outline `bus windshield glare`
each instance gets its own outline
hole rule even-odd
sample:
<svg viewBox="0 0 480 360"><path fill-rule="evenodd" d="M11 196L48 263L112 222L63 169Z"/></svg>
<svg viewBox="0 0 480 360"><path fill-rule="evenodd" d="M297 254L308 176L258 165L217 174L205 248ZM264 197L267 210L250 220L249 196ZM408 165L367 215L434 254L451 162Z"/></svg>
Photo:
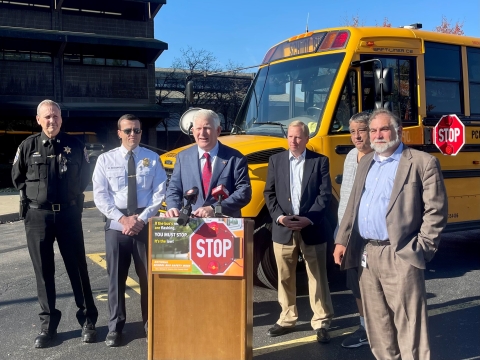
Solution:
<svg viewBox="0 0 480 360"><path fill-rule="evenodd" d="M301 120L309 126L311 136L316 132L320 123L325 105L328 98L338 70L345 56L345 52L299 59L267 66L259 70L254 83L251 87L236 119L232 133L238 133L284 137L289 123L295 120Z"/></svg>

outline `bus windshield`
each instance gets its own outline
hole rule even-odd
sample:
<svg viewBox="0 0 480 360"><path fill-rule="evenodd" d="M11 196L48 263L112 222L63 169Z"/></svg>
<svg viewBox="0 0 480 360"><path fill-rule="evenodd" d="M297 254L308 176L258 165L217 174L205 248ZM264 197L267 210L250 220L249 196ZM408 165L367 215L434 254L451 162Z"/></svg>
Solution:
<svg viewBox="0 0 480 360"><path fill-rule="evenodd" d="M302 121L308 125L311 137L317 130L327 101L338 70L346 53L337 53L294 60L267 66L259 70L254 83L251 87L235 121L232 133L236 133L286 137L286 130L290 122L297 120Z"/></svg>

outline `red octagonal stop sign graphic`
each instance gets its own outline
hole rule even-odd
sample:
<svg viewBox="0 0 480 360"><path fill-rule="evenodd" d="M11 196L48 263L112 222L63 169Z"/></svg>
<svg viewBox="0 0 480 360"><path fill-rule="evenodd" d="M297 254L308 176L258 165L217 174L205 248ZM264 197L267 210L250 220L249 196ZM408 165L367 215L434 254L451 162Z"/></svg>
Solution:
<svg viewBox="0 0 480 360"><path fill-rule="evenodd" d="M434 142L438 149L445 155L457 155L458 153L465 143L465 126L455 114L450 115L445 115L441 117L441 118L434 128L434 134L433 136Z"/></svg>
<svg viewBox="0 0 480 360"><path fill-rule="evenodd" d="M221 275L231 266L234 260L234 235L223 222L211 221L213 222L207 222L200 226L195 233L191 235L190 239L191 259L195 264L204 274Z"/></svg>

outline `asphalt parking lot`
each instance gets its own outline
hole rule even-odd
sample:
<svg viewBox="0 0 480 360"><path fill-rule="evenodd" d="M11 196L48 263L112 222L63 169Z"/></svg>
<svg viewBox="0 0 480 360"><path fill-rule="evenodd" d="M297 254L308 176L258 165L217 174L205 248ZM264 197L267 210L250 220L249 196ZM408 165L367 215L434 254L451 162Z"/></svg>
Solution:
<svg viewBox="0 0 480 360"><path fill-rule="evenodd" d="M130 274L127 291L127 321L124 345L118 348L107 348L103 341L107 333L107 277L103 255L104 251L103 224L99 211L94 208L84 210L84 231L90 277L100 315L97 324L98 342L94 344L83 344L80 340L81 330L75 318L76 308L66 273L60 255L56 255L58 307L63 313L58 336L51 348L34 350L33 343L39 324L34 275L26 247L23 223L19 221L0 225L0 332L0 359L113 359L147 359L147 348L142 328L139 303L138 287L133 269ZM426 270L427 286L431 330L432 360L480 359L480 246L480 230L456 234L446 234L439 251ZM295 358L337 360L350 359L367 360L374 359L367 345L357 349L343 349L340 344L348 333L355 330L358 322L354 301L349 291L345 289L343 273L337 272L331 276L331 292L336 315L331 328L332 341L329 345L318 344L309 323L311 315L304 277L300 273L298 294L299 320L295 332L271 339L265 333L277 319L279 308L275 291L260 287L254 287L253 355L255 359L290 359Z"/></svg>

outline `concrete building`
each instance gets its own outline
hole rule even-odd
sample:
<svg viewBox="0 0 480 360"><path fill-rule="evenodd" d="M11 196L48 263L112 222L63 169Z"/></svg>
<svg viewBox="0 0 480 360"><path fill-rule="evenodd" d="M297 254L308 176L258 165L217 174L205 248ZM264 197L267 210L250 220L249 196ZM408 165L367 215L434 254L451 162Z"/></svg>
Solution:
<svg viewBox="0 0 480 360"><path fill-rule="evenodd" d="M110 147L117 146L116 122L122 114L133 113L141 118L143 126L142 142L155 146L157 141L156 125L169 114L156 105L155 82L155 61L169 45L154 38L154 18L167 0L24 0L6 1L0 0L0 106L2 113L0 120L0 131L17 130L38 132L40 128L35 121L36 105L45 98L56 100L62 106L63 127L65 131L88 131L97 133L98 140ZM3 148L0 143L0 151L6 159L12 159L17 148Z"/></svg>

